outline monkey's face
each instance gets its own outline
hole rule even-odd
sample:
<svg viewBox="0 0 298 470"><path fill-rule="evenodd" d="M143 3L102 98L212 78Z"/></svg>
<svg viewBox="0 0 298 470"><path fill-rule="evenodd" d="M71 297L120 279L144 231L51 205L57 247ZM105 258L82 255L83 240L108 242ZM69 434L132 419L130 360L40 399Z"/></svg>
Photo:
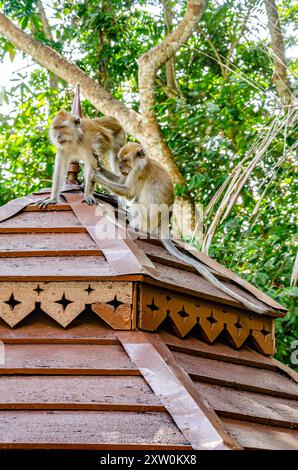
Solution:
<svg viewBox="0 0 298 470"><path fill-rule="evenodd" d="M135 166L141 167L145 165L146 157L143 147L139 144L135 143L128 143L120 150L118 154L119 162L119 169L122 175L127 176L130 172Z"/></svg>
<svg viewBox="0 0 298 470"><path fill-rule="evenodd" d="M51 126L50 131L50 138L54 145L59 146L63 146L74 143L78 143L82 136L82 130L80 126L80 119L78 116L74 116L64 110L60 110L54 119Z"/></svg>

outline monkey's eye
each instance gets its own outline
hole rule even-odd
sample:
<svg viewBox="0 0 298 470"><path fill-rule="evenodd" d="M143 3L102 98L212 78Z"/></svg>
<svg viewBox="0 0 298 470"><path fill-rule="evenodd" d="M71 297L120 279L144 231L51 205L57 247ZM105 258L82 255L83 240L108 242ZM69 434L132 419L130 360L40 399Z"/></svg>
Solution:
<svg viewBox="0 0 298 470"><path fill-rule="evenodd" d="M66 128L68 126L62 125L58 127L61 129Z"/></svg>
<svg viewBox="0 0 298 470"><path fill-rule="evenodd" d="M81 124L80 123L80 118L78 117L74 119L74 123L77 125Z"/></svg>

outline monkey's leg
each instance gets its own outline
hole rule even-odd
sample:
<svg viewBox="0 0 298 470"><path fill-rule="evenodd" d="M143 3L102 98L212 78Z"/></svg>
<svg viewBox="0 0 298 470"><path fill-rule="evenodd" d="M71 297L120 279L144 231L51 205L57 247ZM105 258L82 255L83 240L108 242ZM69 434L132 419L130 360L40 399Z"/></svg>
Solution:
<svg viewBox="0 0 298 470"><path fill-rule="evenodd" d="M66 170L68 161L69 160L62 155L57 153L55 163L55 167L54 172L52 189L50 197L37 201L35 204L41 208L45 208L51 204L57 204L61 191L64 180L66 174Z"/></svg>
<svg viewBox="0 0 298 470"><path fill-rule="evenodd" d="M95 184L92 179L92 175L93 171L92 167L90 165L86 165L85 170L85 183L84 198L82 202L86 202L88 205L92 205L97 204L97 200L96 199L93 195Z"/></svg>

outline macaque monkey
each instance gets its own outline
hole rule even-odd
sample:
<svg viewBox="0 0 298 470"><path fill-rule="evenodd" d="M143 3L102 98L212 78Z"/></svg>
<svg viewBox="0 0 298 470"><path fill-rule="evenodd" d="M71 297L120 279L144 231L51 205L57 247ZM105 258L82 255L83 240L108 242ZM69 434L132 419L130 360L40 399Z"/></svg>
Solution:
<svg viewBox="0 0 298 470"><path fill-rule="evenodd" d="M122 176L118 176L104 169L100 166L93 174L93 179L104 187L117 195L132 201L145 209L139 212L139 229L144 232L148 232L148 217L150 218L149 223L149 233L155 237L161 230L161 234L166 233L165 227L160 227L161 219L152 215L150 205L161 205L165 204L169 207L173 204L174 194L172 181L169 175L161 165L147 156L142 146L137 143L127 143L120 151L118 155L119 161L119 169ZM197 272L214 286L231 297L239 301L248 309L260 313L267 313L266 307L257 305L244 298L231 290L214 276L202 263L191 257L191 255L182 253L175 245L171 239L161 236L160 240L164 247L168 252L182 261L195 268ZM166 224L169 226L169 219Z"/></svg>
<svg viewBox="0 0 298 470"><path fill-rule="evenodd" d="M110 168L115 172L117 171L116 158L118 151L125 143L125 133L122 127L117 120L112 117L106 117L90 119L86 118L81 118L65 111L61 109L53 120L50 130L50 138L57 150L54 172L51 196L36 203L40 208L45 208L50 204L57 204L67 171L68 164L75 160L84 162L85 184L84 198L83 201L90 205L95 204L96 201L93 195L94 183L91 178L92 171L96 169L99 163L103 163L104 159L108 157L109 159Z"/></svg>

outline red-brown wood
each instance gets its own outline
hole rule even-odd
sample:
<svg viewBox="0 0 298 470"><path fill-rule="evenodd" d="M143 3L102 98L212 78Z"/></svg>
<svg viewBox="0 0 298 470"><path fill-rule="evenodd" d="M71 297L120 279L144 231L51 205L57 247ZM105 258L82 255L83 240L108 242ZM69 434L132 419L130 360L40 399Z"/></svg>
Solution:
<svg viewBox="0 0 298 470"><path fill-rule="evenodd" d="M16 252L29 253L38 251L39 253L44 252L55 252L58 256L61 252L77 250L80 254L82 252L93 254L95 252L100 253L100 251L89 235L86 233L38 233L40 234L32 233L26 233L22 234L0 234L0 252L9 254L11 252Z"/></svg>
<svg viewBox="0 0 298 470"><path fill-rule="evenodd" d="M23 212L32 212L57 211L70 211L72 210L70 206L67 204L60 204L48 205L46 209L43 209L33 204L28 206L23 209ZM37 196L36 200L40 199Z"/></svg>
<svg viewBox="0 0 298 470"><path fill-rule="evenodd" d="M43 263L39 257L13 258L1 258L0 269L0 280L48 280L52 279L62 280L83 279L90 280L95 278L111 278L115 275L103 256L96 257L90 256L85 256L81 257L75 256L54 256L49 258Z"/></svg>
<svg viewBox="0 0 298 470"><path fill-rule="evenodd" d="M58 323L46 315L42 315L37 313L26 318L16 327L12 329L2 320L0 320L0 340L8 344L92 344L120 344L109 326L94 315L84 312L66 328L62 328Z"/></svg>
<svg viewBox="0 0 298 470"><path fill-rule="evenodd" d="M230 364L220 361L197 357L178 352L173 352L174 357L178 362L191 376L194 380L231 387L237 389L259 392L279 397L290 398L297 399L298 393L298 385L287 377L281 373L277 373L269 370L263 370L235 364Z"/></svg>
<svg viewBox="0 0 298 470"><path fill-rule="evenodd" d="M228 419L222 419L229 433L236 438L242 444L245 449L258 450L297 450L298 435L298 431L291 431L278 427L265 426L260 424L254 424Z"/></svg>
<svg viewBox="0 0 298 470"><path fill-rule="evenodd" d="M13 407L17 405L25 408L26 404L38 404L46 406L48 403L59 404L62 406L72 405L76 406L83 405L138 405L142 406L147 405L161 405L160 401L152 391L143 378L139 376L97 376L34 376L30 377L26 376L21 377L5 376L0 376L0 407L9 406Z"/></svg>
<svg viewBox="0 0 298 470"><path fill-rule="evenodd" d="M12 443L15 447L18 443L37 446L41 444L51 446L57 444L66 446L70 444L95 446L102 444L134 444L137 448L138 444L163 445L188 445L188 443L176 427L167 413L108 412L80 411L53 411L49 412L41 411L1 411L0 416L0 447L3 448Z"/></svg>
<svg viewBox="0 0 298 470"><path fill-rule="evenodd" d="M196 382L194 384L199 393L205 398L214 409L219 416L233 418L241 420L266 424L274 426L279 426L298 429L298 404L297 400L288 400L269 396L263 394L237 390L226 387Z"/></svg>
<svg viewBox="0 0 298 470"><path fill-rule="evenodd" d="M183 338L182 340L167 332L163 331L159 332L159 334L162 339L169 347L173 351L178 351L190 354L194 356L203 357L216 360L255 367L262 369L267 369L275 371L279 370L276 364L271 359L256 353L255 351L249 350L243 347L239 350L233 349L225 344L218 342L216 342L211 345L206 343L199 339L192 336L188 336L186 342Z"/></svg>
<svg viewBox="0 0 298 470"><path fill-rule="evenodd" d="M50 215L47 211L39 211L37 212L23 212L11 218L0 223L0 232L5 230L14 229L20 230L21 228L28 229L37 228L48 229L54 229L68 227L82 227L79 221L73 212L68 211L62 212L64 211L51 211Z"/></svg>
<svg viewBox="0 0 298 470"><path fill-rule="evenodd" d="M63 345L53 344L41 345L37 344L27 345L16 345L8 344L5 348L5 364L0 367L0 374L11 369L53 369L133 369L135 368L125 351L120 345Z"/></svg>

